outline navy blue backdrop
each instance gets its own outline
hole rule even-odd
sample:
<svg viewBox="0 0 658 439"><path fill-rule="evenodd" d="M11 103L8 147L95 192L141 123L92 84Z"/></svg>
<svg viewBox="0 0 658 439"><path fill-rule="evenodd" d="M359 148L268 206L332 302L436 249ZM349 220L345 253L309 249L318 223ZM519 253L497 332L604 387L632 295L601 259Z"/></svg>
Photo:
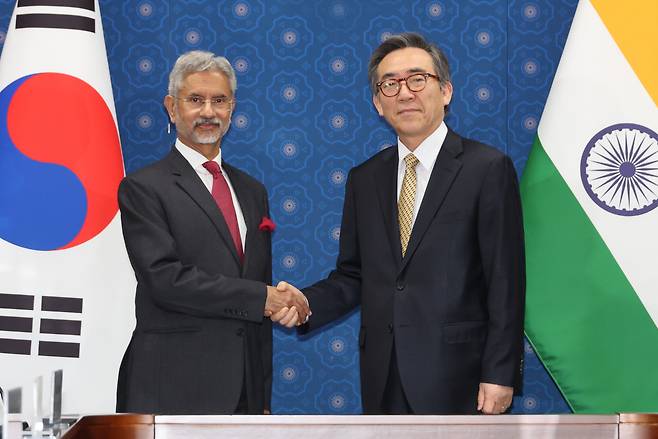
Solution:
<svg viewBox="0 0 658 439"><path fill-rule="evenodd" d="M386 36L403 31L419 31L443 47L451 63L455 91L447 124L458 132L500 148L511 156L521 175L578 0L389 0L367 1L345 0L249 0L216 1L200 0L100 0L105 36L126 170L131 172L166 155L175 137L166 133L167 117L162 105L169 71L178 54L191 49L206 49L225 56L233 63L238 77L237 106L230 131L222 145L226 159L262 181L268 187L272 216L278 227L274 235L274 277L303 287L326 275L335 263L345 180L349 169L396 140L394 135L373 109L365 71L370 53ZM360 413L360 400L357 341L359 318L358 311L310 339L300 340L293 332L275 331L273 409L275 413L348 414ZM523 394L514 400L513 413L564 413L570 410L527 343ZM15 0L0 0L0 29L7 29ZM0 43L4 42L5 32L0 32Z"/></svg>

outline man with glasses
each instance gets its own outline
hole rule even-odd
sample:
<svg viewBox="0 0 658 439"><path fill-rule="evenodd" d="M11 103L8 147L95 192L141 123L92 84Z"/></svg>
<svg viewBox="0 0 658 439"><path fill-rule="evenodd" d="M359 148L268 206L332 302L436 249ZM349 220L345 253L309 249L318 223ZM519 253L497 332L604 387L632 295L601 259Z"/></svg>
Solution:
<svg viewBox="0 0 658 439"><path fill-rule="evenodd" d="M521 367L525 286L523 229L517 179L511 160L496 149L462 137L450 130L443 121L453 90L445 54L418 34L406 33L388 38L374 51L367 69L376 110L396 131L399 142L351 170L347 181L337 265L329 277L303 290L314 313L301 332L311 331L361 305L361 325L359 337L363 410L368 414L501 414L509 408Z"/></svg>
<svg viewBox="0 0 658 439"><path fill-rule="evenodd" d="M209 52L193 51L178 57L169 79L169 93L163 101L170 119L176 125L177 139L171 152L163 159L125 178L119 187L119 200L125 243L138 282L136 294L136 327L121 365L117 395L117 411L166 414L264 414L270 409L272 361L272 337L270 316L288 327L302 321L310 314L305 298L295 290L279 291L271 285L271 228L266 190L261 183L222 160L221 142L228 129L235 102L236 78L230 62Z"/></svg>

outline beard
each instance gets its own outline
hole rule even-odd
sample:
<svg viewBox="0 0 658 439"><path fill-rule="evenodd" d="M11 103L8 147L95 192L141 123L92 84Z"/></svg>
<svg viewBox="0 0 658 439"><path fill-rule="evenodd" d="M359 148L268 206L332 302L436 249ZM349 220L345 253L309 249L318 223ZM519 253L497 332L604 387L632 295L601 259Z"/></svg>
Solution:
<svg viewBox="0 0 658 439"><path fill-rule="evenodd" d="M224 124L222 120L218 118L199 118L194 121L194 128L195 128L201 125L214 125L219 129L213 132L199 133L193 129L191 135L193 142L200 144L216 144L225 135L228 130L230 123Z"/></svg>

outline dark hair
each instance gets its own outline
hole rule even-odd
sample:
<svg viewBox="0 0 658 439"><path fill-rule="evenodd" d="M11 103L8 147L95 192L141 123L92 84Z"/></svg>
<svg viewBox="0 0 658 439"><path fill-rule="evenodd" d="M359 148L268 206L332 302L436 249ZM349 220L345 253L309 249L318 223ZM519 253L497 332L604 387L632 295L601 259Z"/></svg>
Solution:
<svg viewBox="0 0 658 439"><path fill-rule="evenodd" d="M379 45L374 51L370 59L368 66L368 78L372 94L375 95L378 93L377 83L379 78L377 76L377 68L385 56L396 50L406 48L419 48L424 50L431 56L434 66L434 74L438 75L440 84L442 85L451 81L449 64L445 55L435 44L428 42L421 34L409 32L391 36Z"/></svg>

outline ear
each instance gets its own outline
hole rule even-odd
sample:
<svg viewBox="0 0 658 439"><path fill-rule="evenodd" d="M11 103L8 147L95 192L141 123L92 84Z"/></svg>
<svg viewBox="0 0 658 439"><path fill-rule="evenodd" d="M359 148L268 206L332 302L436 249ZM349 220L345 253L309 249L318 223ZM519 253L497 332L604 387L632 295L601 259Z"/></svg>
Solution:
<svg viewBox="0 0 658 439"><path fill-rule="evenodd" d="M446 106L451 102L451 100L453 92L453 87L451 83L452 82L447 82L440 87L443 101L443 105Z"/></svg>
<svg viewBox="0 0 658 439"><path fill-rule="evenodd" d="M170 122L176 124L174 107L175 102L175 98L170 95L166 95L163 103L166 109L169 116Z"/></svg>
<svg viewBox="0 0 658 439"><path fill-rule="evenodd" d="M372 100L375 107L380 117L384 117L383 116L382 106L380 100L379 93L374 95L373 94Z"/></svg>

